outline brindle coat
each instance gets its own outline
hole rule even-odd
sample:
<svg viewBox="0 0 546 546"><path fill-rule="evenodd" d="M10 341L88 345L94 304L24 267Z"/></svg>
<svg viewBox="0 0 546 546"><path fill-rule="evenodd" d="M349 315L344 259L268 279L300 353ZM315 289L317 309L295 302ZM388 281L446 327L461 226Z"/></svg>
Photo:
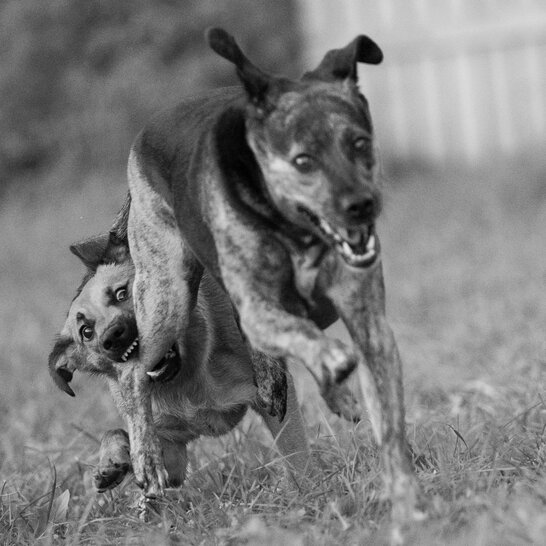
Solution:
<svg viewBox="0 0 546 546"><path fill-rule="evenodd" d="M382 52L370 38L359 36L344 48L328 52L317 68L296 81L265 74L248 60L228 33L214 28L206 36L213 50L235 64L242 86L205 93L157 116L138 136L129 156L128 173L130 194L129 241L136 271L134 295L140 341L140 365L127 385L131 400L138 400L139 430L130 430L134 471L148 493L160 493L165 473L154 431L145 417L151 414L146 375L187 328L195 299L194 287L205 270L223 286L237 309L242 329L252 347L271 355L300 359L316 378L326 399L336 399L340 382L357 366L375 436L382 449L386 485L397 521L412 517L419 492L406 445L400 357L386 317L380 247L373 225L382 208L373 131L368 103L357 87L357 62L380 63ZM328 338L320 331L339 316L347 326L355 346Z"/></svg>

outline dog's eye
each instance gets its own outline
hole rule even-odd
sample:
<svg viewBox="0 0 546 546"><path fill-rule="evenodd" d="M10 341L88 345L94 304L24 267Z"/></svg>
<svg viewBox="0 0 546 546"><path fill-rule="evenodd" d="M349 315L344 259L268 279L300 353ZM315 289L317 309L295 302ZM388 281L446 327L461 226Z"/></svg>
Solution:
<svg viewBox="0 0 546 546"><path fill-rule="evenodd" d="M302 173L309 173L317 169L317 163L314 158L306 154L298 154L292 161L293 164L298 171Z"/></svg>
<svg viewBox="0 0 546 546"><path fill-rule="evenodd" d="M356 139L355 139L353 143L353 147L356 151L360 152L369 151L371 143L370 139L364 137L360 137Z"/></svg>
<svg viewBox="0 0 546 546"><path fill-rule="evenodd" d="M126 288L125 287L123 288L118 288L120 289L116 290L115 295L116 301L120 302L126 300L128 296L128 293Z"/></svg>
<svg viewBox="0 0 546 546"><path fill-rule="evenodd" d="M80 334L82 338L83 339L89 341L93 336L94 332L93 328L87 325L83 325L80 329Z"/></svg>

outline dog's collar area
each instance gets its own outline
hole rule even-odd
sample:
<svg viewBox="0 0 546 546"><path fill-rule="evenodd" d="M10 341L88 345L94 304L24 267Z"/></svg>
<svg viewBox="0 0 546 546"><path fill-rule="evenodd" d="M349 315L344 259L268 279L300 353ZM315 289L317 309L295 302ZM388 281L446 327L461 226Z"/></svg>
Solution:
<svg viewBox="0 0 546 546"><path fill-rule="evenodd" d="M153 369L147 372L147 374L153 382L164 382L172 380L176 376L180 369L181 362L175 344L169 349L165 355Z"/></svg>
<svg viewBox="0 0 546 546"><path fill-rule="evenodd" d="M305 207L300 206L299 210L320 232L326 240L329 246L333 247L350 266L360 268L365 268L371 266L375 261L379 254L377 239L375 235L374 225L372 224L359 229L333 228L325 219L318 216Z"/></svg>

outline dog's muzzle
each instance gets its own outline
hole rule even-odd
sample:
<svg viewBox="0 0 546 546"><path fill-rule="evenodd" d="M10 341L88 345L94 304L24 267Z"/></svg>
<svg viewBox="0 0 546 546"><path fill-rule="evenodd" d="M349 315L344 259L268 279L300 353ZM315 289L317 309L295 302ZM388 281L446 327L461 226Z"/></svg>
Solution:
<svg viewBox="0 0 546 546"><path fill-rule="evenodd" d="M315 214L303 206L299 206L299 210L318 230L328 245L335 249L347 264L356 268L366 268L372 265L378 257L380 252L379 243L378 239L375 234L375 228L374 224L365 225L358 228L335 228L324 219Z"/></svg>

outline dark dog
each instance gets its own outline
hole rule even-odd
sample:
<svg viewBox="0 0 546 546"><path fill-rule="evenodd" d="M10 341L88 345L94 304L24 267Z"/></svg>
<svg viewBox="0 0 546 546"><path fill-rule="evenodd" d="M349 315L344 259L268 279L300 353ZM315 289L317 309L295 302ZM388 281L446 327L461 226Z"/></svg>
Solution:
<svg viewBox="0 0 546 546"><path fill-rule="evenodd" d="M153 411L154 427L159 436L170 486L178 486L183 482L186 471L186 444L202 435L217 436L230 431L241 419L249 405L262 416L287 464L288 475L295 480L304 476L309 463L309 451L291 377L279 363L258 352L251 356L236 322L233 307L226 294L210 276L206 274L201 278L197 296L184 337L169 349L153 370L148 373ZM138 361L138 335L132 298L134 268L126 245L114 242L112 236L91 239L71 247L90 270L71 305L66 322L50 358L50 369L58 385L69 394L74 394L68 383L76 370L105 376L115 401L124 414L128 394L121 392L120 378ZM129 438L126 432L118 429L106 432L101 442L99 463L95 479L99 491L115 487L131 468ZM177 347L184 347L184 364L180 359ZM260 376L255 382L254 368Z"/></svg>
<svg viewBox="0 0 546 546"><path fill-rule="evenodd" d="M359 374L375 436L382 448L385 480L396 521L412 518L419 492L406 445L401 366L397 348L385 315L385 300L379 240L373 226L382 208L373 131L367 100L358 90L356 62L376 64L382 61L382 51L369 37L359 36L344 48L328 52L318 67L296 81L268 75L250 63L229 34L215 28L206 35L212 49L235 65L243 88L229 88L206 93L156 117L138 136L129 157L128 173L131 202L129 218L129 243L135 266L134 298L140 342L137 367L121 382L137 427L129 430L134 471L148 493L160 493L165 476L160 447L150 419L151 409L147 371L152 370L176 341L184 338L196 300L196 287L205 270L226 290L238 313L241 326L251 346L273 356L300 359L313 374L327 400L337 399L339 383L359 364ZM321 331L340 316L354 341L354 348L324 335ZM178 345L182 360L185 347Z"/></svg>

